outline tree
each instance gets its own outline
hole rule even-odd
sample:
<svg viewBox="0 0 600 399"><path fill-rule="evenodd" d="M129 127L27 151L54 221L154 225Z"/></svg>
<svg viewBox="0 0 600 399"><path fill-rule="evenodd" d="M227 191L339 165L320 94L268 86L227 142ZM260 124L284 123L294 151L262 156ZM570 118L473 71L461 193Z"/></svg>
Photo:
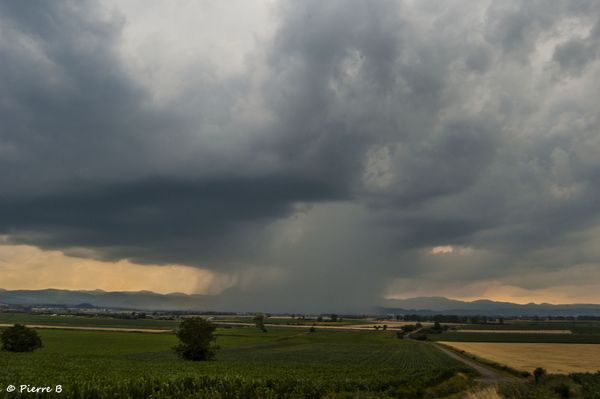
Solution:
<svg viewBox="0 0 600 399"><path fill-rule="evenodd" d="M257 328L263 332L267 332L265 325L264 326L265 316L262 314L257 314L253 319L255 324Z"/></svg>
<svg viewBox="0 0 600 399"><path fill-rule="evenodd" d="M34 350L43 346L41 339L35 330L28 328L24 325L16 324L15 325L4 330L1 336L2 346L2 351L19 352L31 352Z"/></svg>
<svg viewBox="0 0 600 399"><path fill-rule="evenodd" d="M200 317L186 318L182 320L175 335L180 339L181 343L173 349L184 359L197 361L213 359L218 347L212 343L216 340L214 333L216 326L206 319Z"/></svg>
<svg viewBox="0 0 600 399"><path fill-rule="evenodd" d="M443 328L439 322L440 321L435 321L433 329L437 332L440 333L443 331Z"/></svg>
<svg viewBox="0 0 600 399"><path fill-rule="evenodd" d="M338 320L338 315L336 314L331 314L331 318L330 316L332 322L337 322Z"/></svg>
<svg viewBox="0 0 600 399"><path fill-rule="evenodd" d="M546 375L546 370L543 368L539 367L535 369L534 372L535 383L538 384L542 378L543 377Z"/></svg>

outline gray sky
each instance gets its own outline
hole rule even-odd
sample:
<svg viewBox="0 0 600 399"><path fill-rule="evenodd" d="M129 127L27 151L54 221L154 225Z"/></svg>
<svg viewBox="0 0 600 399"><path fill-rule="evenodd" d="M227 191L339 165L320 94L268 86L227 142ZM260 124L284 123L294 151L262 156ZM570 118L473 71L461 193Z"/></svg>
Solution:
<svg viewBox="0 0 600 399"><path fill-rule="evenodd" d="M600 134L598 116L600 85L600 3L593 1L256 1L115 1L0 2L0 272L0 288L86 287L99 275L98 288L220 293L228 307L251 303L276 310L348 309L394 297L437 295L468 299L483 297L521 302L600 302Z"/></svg>

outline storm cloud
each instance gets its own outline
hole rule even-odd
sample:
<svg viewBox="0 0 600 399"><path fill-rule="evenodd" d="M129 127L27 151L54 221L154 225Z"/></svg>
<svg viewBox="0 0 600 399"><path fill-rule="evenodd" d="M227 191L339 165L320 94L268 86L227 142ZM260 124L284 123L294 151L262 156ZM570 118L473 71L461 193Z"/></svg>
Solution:
<svg viewBox="0 0 600 399"><path fill-rule="evenodd" d="M0 2L0 232L9 242L67 251L82 247L101 260L127 259L140 264L179 264L250 277L229 289L227 306L249 303L272 309L351 309L376 303L384 297L442 293L452 296L492 295L489 286L528 291L560 289L569 300L569 286L582 283L577 270L596 275L600 269L600 252L594 248L600 226L600 136L597 105L600 101L600 7L595 1L480 1L362 1L219 3L174 6L156 2L48 2Z"/></svg>

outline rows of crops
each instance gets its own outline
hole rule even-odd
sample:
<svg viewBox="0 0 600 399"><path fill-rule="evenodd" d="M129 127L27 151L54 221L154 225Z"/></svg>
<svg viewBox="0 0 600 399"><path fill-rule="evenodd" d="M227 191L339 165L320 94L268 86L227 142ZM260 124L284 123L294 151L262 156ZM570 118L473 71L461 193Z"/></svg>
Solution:
<svg viewBox="0 0 600 399"><path fill-rule="evenodd" d="M92 378L79 379L75 378L70 386L61 388L60 395L30 394L17 395L0 393L0 397L56 397L72 399L141 398L216 398L222 399L283 398L403 398L436 398L461 391L469 387L467 381L461 374L453 376L448 372L432 372L430 373L410 374L389 383L377 385L365 385L360 382L343 381L333 384L326 384L319 380L301 379L292 377L286 378L270 378L254 379L243 376L193 376L179 378L143 377L135 379L125 378L108 382L102 379Z"/></svg>
<svg viewBox="0 0 600 399"><path fill-rule="evenodd" d="M400 397L411 398L436 397L433 393L436 389L451 392L464 389L469 380L458 372L469 372L462 364L448 357L430 345L412 341L398 340L390 333L317 331L313 333L298 330L276 329L263 333L251 328L220 329L217 342L221 347L215 362L190 362L179 360L171 350L177 339L171 334L152 334L84 331L39 330L45 347L32 353L0 353L0 386L26 384L40 386L62 385L61 398L151 397L155 398L216 397L222 398L317 397L341 395L345 392L359 393L365 397ZM16 397L3 392L7 397Z"/></svg>

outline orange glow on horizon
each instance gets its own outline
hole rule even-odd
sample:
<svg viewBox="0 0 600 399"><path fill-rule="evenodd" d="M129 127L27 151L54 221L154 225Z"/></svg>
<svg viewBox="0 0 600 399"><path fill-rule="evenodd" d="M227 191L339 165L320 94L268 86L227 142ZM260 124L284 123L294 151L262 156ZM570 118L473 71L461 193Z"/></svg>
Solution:
<svg viewBox="0 0 600 399"><path fill-rule="evenodd" d="M58 250L42 250L36 247L27 245L11 245L0 241L0 288L9 289L29 289L33 290L50 288L74 290L88 290L101 289L107 291L138 291L145 290L161 293L181 292L187 294L218 294L233 283L226 277L209 270L181 265L141 265L125 260L114 262L69 256Z"/></svg>

